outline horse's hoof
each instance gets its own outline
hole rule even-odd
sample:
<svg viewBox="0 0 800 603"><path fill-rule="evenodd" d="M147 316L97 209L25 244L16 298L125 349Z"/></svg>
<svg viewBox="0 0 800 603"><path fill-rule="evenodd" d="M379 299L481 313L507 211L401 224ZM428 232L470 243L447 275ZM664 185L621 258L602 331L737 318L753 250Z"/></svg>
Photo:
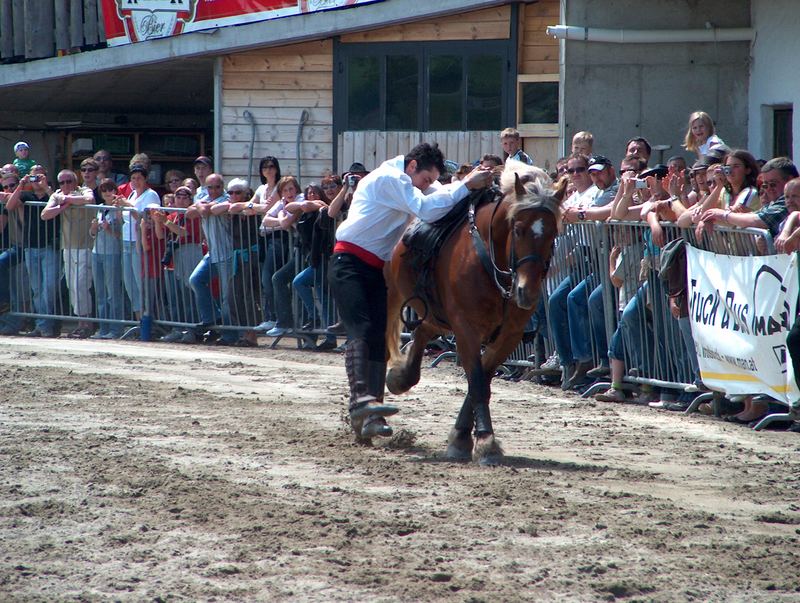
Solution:
<svg viewBox="0 0 800 603"><path fill-rule="evenodd" d="M465 436L455 429L452 429L448 438L448 445L446 453L446 457L451 460L458 461L468 461L472 458L473 440L468 431Z"/></svg>
<svg viewBox="0 0 800 603"><path fill-rule="evenodd" d="M388 425L382 416L372 415L366 419L360 433L360 437L366 439L370 439L374 437L388 437L392 436L393 432L392 428Z"/></svg>
<svg viewBox="0 0 800 603"><path fill-rule="evenodd" d="M400 370L394 368L390 368L387 373L386 378L386 388L393 394L398 395L407 392L410 388L406 386L402 373Z"/></svg>
<svg viewBox="0 0 800 603"><path fill-rule="evenodd" d="M473 459L481 466L495 466L502 463L504 455L502 448L494 435L490 435L477 438L473 453Z"/></svg>

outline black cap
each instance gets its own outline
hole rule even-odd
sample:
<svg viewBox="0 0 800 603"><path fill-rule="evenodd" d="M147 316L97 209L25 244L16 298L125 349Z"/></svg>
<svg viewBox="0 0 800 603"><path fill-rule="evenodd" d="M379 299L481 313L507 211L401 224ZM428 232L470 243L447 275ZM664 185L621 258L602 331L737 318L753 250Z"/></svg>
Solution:
<svg viewBox="0 0 800 603"><path fill-rule="evenodd" d="M200 163L204 164L213 169L213 163L211 159L207 156L199 156L194 160L193 165L196 164Z"/></svg>
<svg viewBox="0 0 800 603"><path fill-rule="evenodd" d="M612 162L604 156L600 155L594 155L589 158L588 164L588 171L600 171L606 168L606 167L613 166Z"/></svg>
<svg viewBox="0 0 800 603"><path fill-rule="evenodd" d="M668 166L663 164L659 164L639 174L638 178L643 179L649 176L654 176L657 178L662 178L667 175L669 170Z"/></svg>
<svg viewBox="0 0 800 603"><path fill-rule="evenodd" d="M349 173L366 173L368 172L363 164L359 162L355 162L350 165L347 171Z"/></svg>

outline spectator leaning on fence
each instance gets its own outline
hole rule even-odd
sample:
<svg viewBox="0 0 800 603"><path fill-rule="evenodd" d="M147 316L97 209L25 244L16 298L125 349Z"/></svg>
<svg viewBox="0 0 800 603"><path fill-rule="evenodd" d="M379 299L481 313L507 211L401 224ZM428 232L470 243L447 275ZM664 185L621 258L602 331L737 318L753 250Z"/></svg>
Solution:
<svg viewBox="0 0 800 603"><path fill-rule="evenodd" d="M568 294L567 306L570 328L570 339L574 357L578 359L576 368L567 385L573 387L583 383L586 378L605 373L603 369L608 367L607 348L605 329L602 282L598 275L591 273ZM583 206L573 206L567 209L563 218L567 223L591 221L606 221L610 216L613 202L619 189L619 183L613 166L610 160L600 154L590 157L587 170L594 187L597 191L590 204ZM592 356L591 350L590 329L595 343L599 350L601 365L593 369L591 360Z"/></svg>
<svg viewBox="0 0 800 603"><path fill-rule="evenodd" d="M95 213L81 206L94 203L94 193L88 188L78 185L77 175L72 170L62 170L57 177L59 188L51 196L41 215L41 220L51 220L57 216L61 217L61 240L64 272L66 277L72 311L79 318L78 327L68 335L75 338L87 338L94 332L92 320L93 308L91 293L92 278L91 263L91 250L94 243L89 233Z"/></svg>
<svg viewBox="0 0 800 603"><path fill-rule="evenodd" d="M23 225L23 236L22 240L25 264L32 292L34 310L37 314L50 316L56 314L56 304L61 278L59 251L61 232L59 215L48 221L41 220L40 215L44 208L41 204L48 202L52 192L48 183L46 170L37 164L23 180L31 186L32 190L23 192L21 186L17 188L7 202L8 212L16 212ZM26 335L38 337L58 337L56 321L51 318L36 318L35 329Z"/></svg>
<svg viewBox="0 0 800 603"><path fill-rule="evenodd" d="M6 205L8 201L20 187L18 177L13 174L2 179L2 192L0 192L0 234L0 238L3 247L0 251L0 335L13 335L19 332L22 320L17 316L12 316L7 313L12 310L17 311L21 310L20 303L24 297L22 289L24 283L24 279L19 278L19 267L23 260L21 223L19 212L8 209Z"/></svg>
<svg viewBox="0 0 800 603"><path fill-rule="evenodd" d="M588 332L588 317L581 317L578 324L571 325L568 307L568 298L572 291L588 277L586 249L589 243L584 240L565 241L570 247L566 255L569 273L555 289L549 298L550 316L549 332L554 342L562 372L562 389L570 389L577 367L583 369L583 364L592 364L586 357L575 357L576 352L583 354L585 350L582 343L578 345L578 349L573 349L572 342L573 331L576 338ZM562 216L566 217L581 213L591 206L599 191L593 184L588 172L588 158L579 154L573 154L568 159L567 172L575 191L562 206ZM546 368L551 368L556 358L551 358L546 364ZM586 370L593 368L589 365Z"/></svg>
<svg viewBox="0 0 800 603"><path fill-rule="evenodd" d="M188 211L176 211L168 214L162 223L159 219L156 224L156 235L165 239L165 260L171 260L173 269L171 279L167 284L167 293L172 314L171 319L176 322L187 323L195 323L199 320L194 302L194 298L189 280L193 271L203 257L201 219L195 211L191 217ZM182 184L175 192L175 208L187 210L192 204L194 190L188 186ZM165 341L179 341L193 343L197 340L194 331L184 331L178 327L161 339Z"/></svg>
<svg viewBox="0 0 800 603"><path fill-rule="evenodd" d="M290 331L294 325L291 303L291 283L297 273L294 260L296 246L292 246L281 267L276 270L272 277L273 300L277 319L276 326L265 333L271 337L279 337ZM299 183L294 176L284 176L279 183L278 189L281 200L272 210L278 209L277 213L268 213L264 218L262 223L267 228L294 232L294 226L303 211L290 211L287 207L293 207L293 203L303 200Z"/></svg>
<svg viewBox="0 0 800 603"><path fill-rule="evenodd" d="M204 186L207 196L200 197L187 212L187 218L193 218L197 213L202 219L202 224L209 250L195 268L190 278L190 283L194 292L200 319L203 326L216 324L214 300L211 291L211 281L214 276L218 276L220 299L220 319L223 324L230 324L230 302L228 295L233 265L232 261L233 253L230 219L227 214L229 207L229 198L225 191L223 176L212 172L206 177ZM233 344L239 339L239 333L235 330L225 330L219 338L227 345ZM211 332L207 341L211 343L217 339L216 333ZM199 336L199 332L194 332L195 337ZM194 166L197 173L198 162ZM198 191L196 198L202 193Z"/></svg>
<svg viewBox="0 0 800 603"><path fill-rule="evenodd" d="M702 216L702 220L722 225L743 228L757 228L768 229L773 236L777 236L780 232L781 227L788 214L785 199L783 194L786 183L799 175L797 169L789 158L777 158L767 162L762 168L765 184L767 184L770 195L781 193L769 206L753 213L734 213L731 208L726 209L718 208L708 209Z"/></svg>
<svg viewBox="0 0 800 603"><path fill-rule="evenodd" d="M227 184L227 193L230 199L228 211L230 215L233 252L233 274L227 295L231 305L231 320L233 324L244 327L256 325L260 320L262 313L260 303L259 230L261 218L250 198L250 192L246 179L234 178ZM235 344L241 347L257 347L257 335L255 330L243 330L240 338Z"/></svg>
<svg viewBox="0 0 800 603"><path fill-rule="evenodd" d="M110 178L104 178L97 187L101 197L100 205L108 206L97 211L90 227L90 235L95 239L92 251L92 270L98 318L118 321L123 319L124 305L124 294L122 278L122 243L121 239L123 220L122 211L114 206L119 204L117 197L118 185ZM121 324L99 322L99 330L91 337L97 339L117 339L123 334Z"/></svg>

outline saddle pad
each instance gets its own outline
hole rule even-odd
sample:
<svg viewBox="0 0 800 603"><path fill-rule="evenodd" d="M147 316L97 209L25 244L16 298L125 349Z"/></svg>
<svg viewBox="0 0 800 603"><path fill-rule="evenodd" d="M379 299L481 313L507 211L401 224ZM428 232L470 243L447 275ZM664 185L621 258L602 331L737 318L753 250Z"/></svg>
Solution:
<svg viewBox="0 0 800 603"><path fill-rule="evenodd" d="M423 267L431 266L444 244L450 237L466 220L468 207L472 204L478 205L494 198L496 192L492 189L481 189L470 193L467 197L458 202L444 217L433 223L425 222L418 219L411 223L403 235L402 240L407 249L404 255L414 271L420 273Z"/></svg>

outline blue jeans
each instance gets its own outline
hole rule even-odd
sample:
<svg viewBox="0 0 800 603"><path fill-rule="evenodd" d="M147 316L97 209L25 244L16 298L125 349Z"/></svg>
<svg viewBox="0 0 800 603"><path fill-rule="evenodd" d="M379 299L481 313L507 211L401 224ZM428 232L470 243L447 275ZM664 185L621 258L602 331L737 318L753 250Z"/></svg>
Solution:
<svg viewBox="0 0 800 603"><path fill-rule="evenodd" d="M294 258L288 258L284 265L273 274L272 278L272 282L274 301L274 305L277 317L277 326L285 328L292 328L294 324L292 309L292 298L290 286L296 274Z"/></svg>
<svg viewBox="0 0 800 603"><path fill-rule="evenodd" d="M292 285L300 298L307 312L310 319L316 328L323 328L328 326L330 318L329 315L329 300L325 285L324 270L320 268L319 269L309 266L300 272L294 279ZM322 318L318 321L315 305L312 287L316 290L317 296L320 301L322 309Z"/></svg>
<svg viewBox="0 0 800 603"><path fill-rule="evenodd" d="M131 303L131 308L133 312L138 313L142 312L142 263L140 250L136 241L123 241L123 274L124 286Z"/></svg>
<svg viewBox="0 0 800 603"><path fill-rule="evenodd" d="M92 253L92 270L98 319L119 320L123 319L124 305L124 297L122 277L122 257L118 254L102 254ZM121 335L124 327L120 324L100 322L100 334L112 334L117 337Z"/></svg>
<svg viewBox="0 0 800 603"><path fill-rule="evenodd" d="M691 331L691 323L689 317L678 318L679 327L686 351L691 369L692 379L696 380L700 380L700 375L699 364L696 352L696 348Z"/></svg>
<svg viewBox="0 0 800 603"><path fill-rule="evenodd" d="M567 294L568 327L572 354L575 360L581 362L587 362L593 359L591 336L595 336L595 345L604 350L607 346L605 340L604 329L600 334L594 327L590 314L590 291L593 295L599 287L600 314L602 317L602 290L599 286L595 288L595 276L591 273ZM595 297L595 305L598 299Z"/></svg>
<svg viewBox="0 0 800 603"><path fill-rule="evenodd" d="M550 332L562 366L567 366L574 362L570 336L570 330L568 310L568 295L575 285L576 275L570 275L564 279L553 292L549 299L549 312Z"/></svg>
<svg viewBox="0 0 800 603"><path fill-rule="evenodd" d="M23 262L23 251L17 247L11 247L0 253L0 304L9 303L11 311L19 311L23 297L22 293L19 289L23 280L18 271L18 266ZM0 328L18 332L22 324L21 317L17 316L1 315L0 320Z"/></svg>
<svg viewBox="0 0 800 603"><path fill-rule="evenodd" d="M49 247L42 248L28 248L24 250L24 257L33 296L33 305L36 313L51 315L55 313L56 305L56 298L59 292L61 276L61 267L60 254L56 249ZM54 334L56 322L50 318L37 318L36 323L36 329L47 335Z"/></svg>
<svg viewBox="0 0 800 603"><path fill-rule="evenodd" d="M603 292L603 284L596 286L589 297L588 304L589 315L592 332L596 348L600 356L600 363L606 367L608 364L608 360L607 351L608 345L605 325L605 321Z"/></svg>
<svg viewBox="0 0 800 603"><path fill-rule="evenodd" d="M190 276L189 282L195 296L200 322L206 325L216 324L216 309L210 286L213 276L218 276L220 296L219 313L221 324L230 324L230 308L227 294L232 274L231 261L225 261L212 263L208 253L200 261ZM226 342L237 341L240 332L224 330L221 339Z"/></svg>
<svg viewBox="0 0 800 603"><path fill-rule="evenodd" d="M278 232L266 235L265 254L264 260L261 266L261 300L264 318L265 321L276 320L276 310L274 306L274 299L272 278L275 272L285 264L290 252L288 245L288 238L286 233Z"/></svg>

